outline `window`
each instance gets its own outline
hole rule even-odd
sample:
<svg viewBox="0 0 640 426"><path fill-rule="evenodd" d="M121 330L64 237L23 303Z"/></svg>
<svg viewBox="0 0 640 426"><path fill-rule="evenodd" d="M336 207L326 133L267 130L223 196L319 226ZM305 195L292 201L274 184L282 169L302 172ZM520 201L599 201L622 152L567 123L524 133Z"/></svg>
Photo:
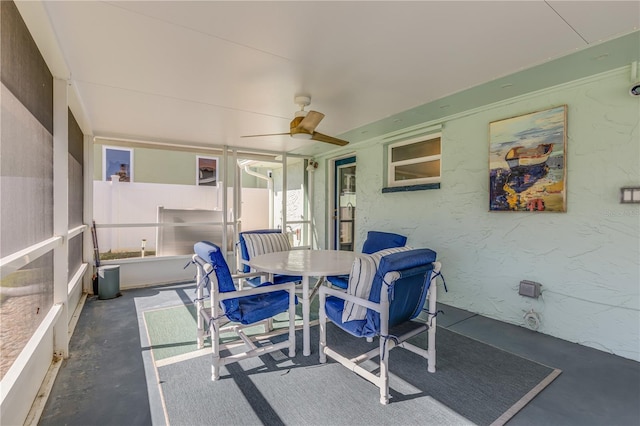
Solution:
<svg viewBox="0 0 640 426"><path fill-rule="evenodd" d="M202 186L216 186L218 178L218 168L217 166L218 162L218 158L212 158L197 156L196 160L197 164L197 168L196 173L197 173L196 180L197 185Z"/></svg>
<svg viewBox="0 0 640 426"><path fill-rule="evenodd" d="M436 183L440 183L441 167L441 134L439 133L411 140L396 143L388 145L388 176L387 183L389 187L402 187Z"/></svg>
<svg viewBox="0 0 640 426"><path fill-rule="evenodd" d="M131 149L123 148L114 148L105 146L103 149L103 181L112 181L114 176L119 176L118 178L119 182L133 182L133 157Z"/></svg>

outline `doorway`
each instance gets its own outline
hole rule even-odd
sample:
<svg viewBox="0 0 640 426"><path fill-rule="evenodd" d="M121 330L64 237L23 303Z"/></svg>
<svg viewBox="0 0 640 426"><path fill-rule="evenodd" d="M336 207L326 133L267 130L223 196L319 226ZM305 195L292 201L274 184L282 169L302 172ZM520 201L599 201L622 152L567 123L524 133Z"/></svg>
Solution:
<svg viewBox="0 0 640 426"><path fill-rule="evenodd" d="M333 248L336 250L354 251L355 220L356 214L356 156L351 157L339 159L334 162L333 208Z"/></svg>

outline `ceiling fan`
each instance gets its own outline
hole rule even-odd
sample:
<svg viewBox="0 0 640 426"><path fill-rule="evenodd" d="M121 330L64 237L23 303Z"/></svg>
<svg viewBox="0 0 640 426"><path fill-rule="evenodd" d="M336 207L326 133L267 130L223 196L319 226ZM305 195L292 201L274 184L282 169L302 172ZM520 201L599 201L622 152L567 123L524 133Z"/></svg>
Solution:
<svg viewBox="0 0 640 426"><path fill-rule="evenodd" d="M311 100L309 96L296 96L294 100L296 104L300 107L300 111L296 111L294 119L290 122L290 132L286 133L265 134L241 136L244 137L259 137L281 135L289 135L293 138L300 139L308 139L332 144L342 146L346 145L350 142L344 140L332 137L315 131L315 129L325 115L316 111L305 111L304 108L309 105Z"/></svg>

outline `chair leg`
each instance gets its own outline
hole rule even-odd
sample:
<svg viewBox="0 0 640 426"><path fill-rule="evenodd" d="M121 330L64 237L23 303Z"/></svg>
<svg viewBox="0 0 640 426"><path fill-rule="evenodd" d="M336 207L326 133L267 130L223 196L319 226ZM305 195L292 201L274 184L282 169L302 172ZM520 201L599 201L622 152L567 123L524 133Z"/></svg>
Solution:
<svg viewBox="0 0 640 426"><path fill-rule="evenodd" d="M427 360L428 364L427 368L429 373L436 373L436 352L435 345L436 335L435 337L436 330L435 326L428 330L428 341Z"/></svg>
<svg viewBox="0 0 640 426"><path fill-rule="evenodd" d="M206 334L202 328L198 327L197 332L197 349L203 349L204 347L204 342Z"/></svg>
<svg viewBox="0 0 640 426"><path fill-rule="evenodd" d="M325 309L325 304L326 296L324 292L320 292L319 297L319 363L326 363L326 356L325 352L326 344L326 323L327 319Z"/></svg>
<svg viewBox="0 0 640 426"><path fill-rule="evenodd" d="M388 367L389 349L385 342L385 338L380 338L380 385L379 383L380 391L380 403L386 406L389 402L389 380Z"/></svg>
<svg viewBox="0 0 640 426"><path fill-rule="evenodd" d="M212 352L212 364L211 369L212 375L211 380L214 381L218 380L220 376L220 354L219 341L218 328L214 321L211 321L210 329L210 333Z"/></svg>
<svg viewBox="0 0 640 426"><path fill-rule="evenodd" d="M436 300L437 298L437 287L435 282L432 282L428 292L428 299L430 316L432 316L430 319L428 334L428 364L427 368L429 373L435 373L436 369L436 339L437 319L435 314L437 310Z"/></svg>
<svg viewBox="0 0 640 426"><path fill-rule="evenodd" d="M203 278L204 274L201 264L197 264L197 269L196 278L197 286L196 295L197 293L196 305L197 327L197 348L201 350L204 346L205 331L204 328L204 319L202 314L204 307L204 303L203 299L204 295L204 291L200 283Z"/></svg>
<svg viewBox="0 0 640 426"><path fill-rule="evenodd" d="M292 287L289 293L289 357L295 357L295 286Z"/></svg>

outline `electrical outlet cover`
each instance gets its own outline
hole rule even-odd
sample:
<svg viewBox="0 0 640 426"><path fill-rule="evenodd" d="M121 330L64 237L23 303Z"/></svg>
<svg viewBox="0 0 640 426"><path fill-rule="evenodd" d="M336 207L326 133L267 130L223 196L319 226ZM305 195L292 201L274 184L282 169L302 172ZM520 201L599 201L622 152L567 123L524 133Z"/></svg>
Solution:
<svg viewBox="0 0 640 426"><path fill-rule="evenodd" d="M541 290L541 284L539 283L527 280L520 281L519 290L519 295L534 298L538 298L540 294Z"/></svg>

